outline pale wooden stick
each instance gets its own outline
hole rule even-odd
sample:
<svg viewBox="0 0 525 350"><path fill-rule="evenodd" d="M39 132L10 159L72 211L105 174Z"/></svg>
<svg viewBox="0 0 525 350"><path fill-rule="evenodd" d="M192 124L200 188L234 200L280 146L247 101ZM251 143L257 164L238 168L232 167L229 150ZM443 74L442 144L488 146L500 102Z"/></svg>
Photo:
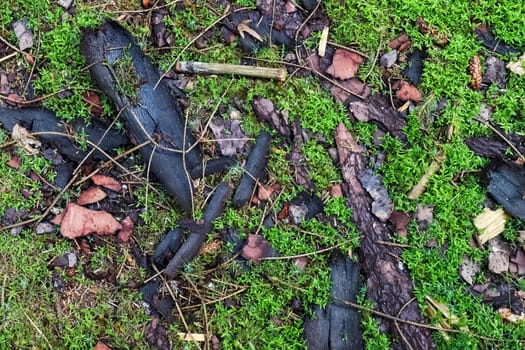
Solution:
<svg viewBox="0 0 525 350"><path fill-rule="evenodd" d="M259 67L229 64L211 63L191 61L181 61L176 64L175 71L183 73L208 74L232 74L239 75L262 78L275 79L282 81L286 80L286 70L283 68L277 68Z"/></svg>

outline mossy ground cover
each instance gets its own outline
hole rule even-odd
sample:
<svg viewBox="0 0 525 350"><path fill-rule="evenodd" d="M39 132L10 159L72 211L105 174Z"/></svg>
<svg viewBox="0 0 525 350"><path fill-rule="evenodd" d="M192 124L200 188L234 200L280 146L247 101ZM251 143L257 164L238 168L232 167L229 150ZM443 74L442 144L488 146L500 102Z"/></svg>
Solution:
<svg viewBox="0 0 525 350"><path fill-rule="evenodd" d="M337 124L343 121L372 155L384 151L387 159L379 171L397 210L415 211L417 203L406 196L440 151L447 155L439 171L431 179L419 203L434 205L434 221L427 232L420 232L415 225L409 226L403 258L414 281L416 297L424 310L427 294L447 305L460 322L456 329L460 333L434 333L439 349L491 348L520 349L525 339L525 324L508 324L488 305L466 293L466 284L457 274L464 255L486 267L488 253L468 245L476 230L471 220L482 210L486 193L478 175L487 161L474 155L462 141L469 136L490 134L489 129L473 120L484 101L494 108L493 122L504 130L524 134L525 79L510 73L505 91L492 88L485 93L469 89L468 62L474 54L484 59L489 55L472 33L478 24L488 25L497 37L522 50L525 46L525 8L517 1L330 1L322 2L331 21L331 41L356 48L368 56L358 73L375 91L389 91L375 60L378 52L387 52L386 43L405 32L415 47L428 49L420 90L424 100L407 118L406 134L411 147L404 147L398 140L387 135L381 149L373 144L374 124L350 123L345 107L334 102L316 78L293 78L284 83L243 78L195 77L187 91L189 121L196 129L213 114L227 117L235 104L244 106L242 128L251 137L265 127L252 115L251 100L259 94L272 100L279 108L299 117L303 127L325 136L326 143L308 142L302 148L317 189L317 195L326 199L324 214L337 219L337 227L315 218L305 223L301 229L283 225L263 232L270 244L284 256L310 255L310 263L301 271L288 259L267 261L246 271L234 261L215 267L217 256L228 256L232 246L224 243L216 252L202 255L185 267L183 276L189 295L207 299L210 304L188 304L183 311L188 329L180 319L167 327L174 348L196 348L195 343L178 341L177 332L217 334L224 349L304 349L301 316L294 305L326 304L330 299L329 252L313 254L317 251L339 245L343 251L358 245L358 236L343 200L328 197L329 186L340 181L340 172L328 155L328 148L334 145L333 134ZM99 339L116 348L147 348L143 332L148 319L135 286L147 278L133 259L129 247L108 242L98 244L90 264L119 266L119 278L112 283L91 280L82 274L82 258L77 273L71 276L65 271L50 271L47 262L68 252L79 252L79 247L57 234L37 235L30 224L14 237L8 229L0 232L1 309L0 348L92 348ZM53 1L20 0L15 4L0 4L0 34L8 43L17 44L9 23L25 17L34 33L33 63L20 54L0 63L0 70L20 74L33 71L34 94L62 119L89 118L90 106L84 100L85 91L96 90L79 49L80 28L99 24L103 18L119 18L134 35L149 57L164 70L170 66L188 42L223 14L214 2L201 0L169 3L164 21L172 39L172 49L162 52L153 46L149 29L150 12L142 10L137 1L105 2L75 1L76 13L70 17ZM36 218L47 206L38 193L38 184L28 176L31 171L53 177L51 164L40 156L28 156L10 145L10 136L1 132L0 217L8 207L26 211ZM140 209L142 222L135 228L135 240L145 253L150 255L163 233L183 217L172 201L157 185L155 191L134 183L135 206ZM245 55L236 44L225 45L215 27L205 49L188 48L180 59L238 64ZM228 208L207 241L212 243L224 229L233 228L243 237L258 230L265 210L254 207L240 211ZM269 163L270 179L281 184L283 192L273 205L277 209L298 193L283 154L287 152L275 140ZM363 331L368 349L385 349L391 341L378 331L372 314L364 312ZM414 22L421 16L450 42L440 47L430 35L421 33ZM256 52L256 57L274 62L267 65L278 66L284 55L282 48L273 47ZM427 114L424 107L446 97L446 108L436 121ZM514 245L516 232L525 228L522 222L512 219L503 235ZM21 155L23 167L15 170L4 165L13 151ZM103 117L112 120L116 113L103 95ZM197 189L210 189L220 180L217 176L202 180ZM57 205L64 206L67 199L76 197L80 188L72 188ZM501 278L520 288L524 282L509 274ZM237 181L240 169L232 169L224 178ZM252 1L235 1L240 6L255 6ZM22 189L34 190L29 200L24 197ZM454 131L449 139L441 135L452 126ZM56 276L67 283L61 288L56 287ZM229 299L236 307L212 301ZM369 306L364 289L361 304ZM476 278L483 282L486 272L481 272ZM197 207L205 200L197 195ZM23 79L13 85L25 86ZM214 147L212 141L201 146Z"/></svg>

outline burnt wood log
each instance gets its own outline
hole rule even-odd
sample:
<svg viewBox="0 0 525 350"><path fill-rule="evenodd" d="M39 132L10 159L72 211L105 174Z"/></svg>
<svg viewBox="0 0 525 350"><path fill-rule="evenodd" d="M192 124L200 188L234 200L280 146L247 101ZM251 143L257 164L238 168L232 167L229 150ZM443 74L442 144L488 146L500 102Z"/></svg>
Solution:
<svg viewBox="0 0 525 350"><path fill-rule="evenodd" d="M0 107L0 123L10 134L17 123L33 133L42 133L36 136L43 142L48 144L57 149L59 153L73 161L78 162L85 158L91 148L83 151L76 143L73 135L68 136L71 129L79 135L86 135L88 141L96 145L105 152L110 154L114 154L113 149L129 144L128 138L117 131L113 129L109 130L105 137L102 137L108 126L101 122L93 121L89 126L81 119L75 120L68 124L59 120L53 112L47 110L37 109L13 109ZM107 159L102 152L96 150L92 153L92 157L96 159Z"/></svg>
<svg viewBox="0 0 525 350"><path fill-rule="evenodd" d="M364 349L363 340L360 328L360 315L358 311L345 304L344 301L355 303L360 287L360 283L359 266L357 262L351 260L340 252L336 251L333 256L331 264L332 296L332 300L323 311L319 306L314 306L314 318L305 319L304 332L308 349L351 350L355 350Z"/></svg>
<svg viewBox="0 0 525 350"><path fill-rule="evenodd" d="M182 208L188 211L192 211L192 201L193 187L188 171L201 164L201 153L197 147L191 148L195 141L185 124L178 102L170 93L170 89L163 80L155 87L160 78L158 71L137 45L129 32L115 22L107 21L97 30L87 29L83 32L80 46L88 64L92 76L102 91L109 96L126 123L126 127L131 140L138 144L150 141L147 145L141 148L143 159L149 166L150 170L164 186Z"/></svg>
<svg viewBox="0 0 525 350"><path fill-rule="evenodd" d="M372 199L362 185L359 179L361 174L366 170L366 161L359 146L344 125L340 124L337 129L335 138L342 170L342 176L344 181L343 192L347 198L347 204L352 210L354 223L363 234L360 244L359 255L363 271L367 278L367 297L376 304L379 311L412 322L425 324L427 323L418 305L414 300L413 285L407 268L402 266L395 257L401 256L402 252L401 248L375 243L379 241L390 241L390 236L394 235L393 229L377 219L371 212ZM389 332L397 338L400 343L394 344L394 348L435 349L430 330L413 324L398 322L397 327L393 321L382 318L381 323L381 330Z"/></svg>
<svg viewBox="0 0 525 350"><path fill-rule="evenodd" d="M240 183L234 195L232 202L234 207L239 208L243 207L250 199L255 188L256 182L264 177L266 166L268 162L268 157L271 141L271 137L267 132L262 131L257 138L244 167L244 173L241 178Z"/></svg>
<svg viewBox="0 0 525 350"><path fill-rule="evenodd" d="M487 188L492 197L505 208L506 211L512 215L520 219L525 221L525 200L524 196L525 182L525 168L509 162L495 162L490 166L488 171L489 183Z"/></svg>
<svg viewBox="0 0 525 350"><path fill-rule="evenodd" d="M184 230L189 230L189 236L169 262L164 271L164 273L167 277L172 278L178 273L183 266L185 264L192 260L198 253L207 235L212 228L213 221L221 215L224 210L226 202L230 196L231 192L229 185L225 183L221 183L214 192L203 215L203 219L201 223L192 222L181 226Z"/></svg>

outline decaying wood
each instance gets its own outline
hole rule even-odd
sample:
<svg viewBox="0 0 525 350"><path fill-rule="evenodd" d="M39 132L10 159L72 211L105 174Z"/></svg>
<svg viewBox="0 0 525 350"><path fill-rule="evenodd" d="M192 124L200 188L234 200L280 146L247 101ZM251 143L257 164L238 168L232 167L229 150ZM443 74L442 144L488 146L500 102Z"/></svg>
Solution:
<svg viewBox="0 0 525 350"><path fill-rule="evenodd" d="M250 199L254 190L257 181L261 179L265 173L271 141L271 137L267 132L262 131L257 138L256 142L251 151L245 166L244 168L244 172L239 185L234 195L232 202L233 206L237 208L243 207Z"/></svg>
<svg viewBox="0 0 525 350"><path fill-rule="evenodd" d="M82 35L80 48L86 59L92 76L102 91L109 96L125 121L130 139L139 144L149 141L150 143L140 149L144 160L148 164L151 171L175 199L179 205L188 211L192 211L192 201L193 187L188 171L201 164L202 157L198 147L191 148L195 141L187 128L177 100L173 97L167 84L162 80L156 88L154 87L160 76L157 70L135 42L130 33L115 22L107 21L98 30L86 29Z"/></svg>
<svg viewBox="0 0 525 350"><path fill-rule="evenodd" d="M363 349L363 341L360 329L360 315L358 311L343 303L342 301L348 301L355 302L360 288L359 264L345 256L340 252L336 251L333 256L331 264L332 296L332 301L327 305L326 309L322 309L318 306L314 307L314 318L309 318L305 320L304 329L308 349L353 350Z"/></svg>
<svg viewBox="0 0 525 350"><path fill-rule="evenodd" d="M359 181L360 174L366 169L366 161L359 146L344 125L340 124L337 128L335 138L344 179L343 192L347 198L347 205L352 209L354 222L363 235L360 244L359 255L363 270L367 278L367 296L376 306L378 310L384 313L397 316L405 320L421 323L427 323L418 305L414 300L412 281L406 268L394 257L401 256L402 248L375 243L379 241L389 241L394 234L393 230L385 224L379 221L370 211L372 200ZM394 348L434 349L435 345L428 329L405 323L394 324L391 320L381 319L381 331L387 331L395 336L399 342Z"/></svg>
<svg viewBox="0 0 525 350"><path fill-rule="evenodd" d="M13 109L0 107L0 123L10 134L17 123L33 133L37 133L38 138L42 141L49 144L54 147L63 155L69 159L77 162L83 160L90 150L83 150L75 144L75 135L70 132L73 131L79 135L86 135L87 141L95 145L108 154L112 154L114 149L125 145L129 143L128 138L123 135L114 129L110 129L106 134L107 125L94 120L89 126L82 120L78 119L73 121L69 125L59 120L53 112L47 110L37 109ZM97 159L108 159L102 152L96 150L90 155Z"/></svg>
<svg viewBox="0 0 525 350"><path fill-rule="evenodd" d="M286 78L286 70L282 68L259 67L255 66L249 66L229 64L212 63L191 61L181 61L176 64L176 71L181 73L200 74L213 74L238 75L259 78L276 79L283 82Z"/></svg>
<svg viewBox="0 0 525 350"><path fill-rule="evenodd" d="M231 189L227 183L221 183L214 192L203 215L203 220L199 223L192 222L189 224L180 225L184 231L189 231L189 235L185 241L176 252L169 262L164 270L164 273L167 277L172 278L179 272L181 267L193 259L199 251L206 237L206 235L212 228L213 221L221 215L224 210L226 202L230 197Z"/></svg>

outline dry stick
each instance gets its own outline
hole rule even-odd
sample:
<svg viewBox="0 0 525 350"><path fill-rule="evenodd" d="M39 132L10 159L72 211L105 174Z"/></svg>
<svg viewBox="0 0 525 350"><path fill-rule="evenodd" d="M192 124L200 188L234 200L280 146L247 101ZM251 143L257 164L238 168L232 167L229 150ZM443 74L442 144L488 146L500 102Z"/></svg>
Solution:
<svg viewBox="0 0 525 350"><path fill-rule="evenodd" d="M97 144L97 148L99 146L109 132L124 109L125 108L121 109L113 120L111 124L107 127ZM84 158L79 163L73 172L73 174L77 173L81 167L87 160L96 149L95 147L93 147Z"/></svg>
<svg viewBox="0 0 525 350"><path fill-rule="evenodd" d="M176 64L182 55L188 48L213 27L226 18L231 14L227 12L221 16L207 27L200 33L191 40L181 51L170 65L161 76L154 86L155 90L160 82L166 75ZM238 12L246 10L251 8L245 7L234 10L233 12Z"/></svg>
<svg viewBox="0 0 525 350"><path fill-rule="evenodd" d="M13 57L17 55L19 53L17 52L12 52L12 53L1 58L0 59L0 63L1 63L8 60Z"/></svg>
<svg viewBox="0 0 525 350"><path fill-rule="evenodd" d="M315 255L327 252L335 249L347 243L351 242L352 241L344 241L332 247L331 247L308 253L301 254L290 256L265 257L261 257L260 260L286 260L293 259Z"/></svg>
<svg viewBox="0 0 525 350"><path fill-rule="evenodd" d="M146 171L146 184L149 184L149 177L151 164L154 154L154 153L156 150L156 146L153 146L153 149L150 155L147 166ZM149 191L149 187L150 186L146 185L145 203L145 207L144 209L147 214L148 211L148 205Z"/></svg>
<svg viewBox="0 0 525 350"><path fill-rule="evenodd" d="M41 40L41 32L39 29L38 34L38 43L36 52L34 56L33 62L30 73L22 93L21 95L23 96L25 95L31 81L31 77L33 76L37 63L37 57L40 51L41 43L40 38Z"/></svg>
<svg viewBox="0 0 525 350"><path fill-rule="evenodd" d="M355 53L367 59L371 58L367 55L357 50L340 44L333 42L329 40L327 43L337 48L341 48L348 51Z"/></svg>
<svg viewBox="0 0 525 350"><path fill-rule="evenodd" d="M302 59L299 53L299 46L297 45L298 41L299 35L303 28L313 16L316 12L320 6L322 1L318 0L318 1L315 7L301 24L298 28L295 33L295 37L294 38L296 46L295 49L296 57L299 63L301 63Z"/></svg>
<svg viewBox="0 0 525 350"><path fill-rule="evenodd" d="M348 89L339 83L313 68L305 65L297 64L292 63L283 61L272 61L264 59L258 58L253 58L247 57L245 58L249 58L253 60L258 60L266 62L278 63L293 67L297 67L298 68L307 70L314 73L315 74L329 82L335 86L348 93L354 96L364 100L366 98Z"/></svg>
<svg viewBox="0 0 525 350"><path fill-rule="evenodd" d="M525 161L525 157L510 140L508 140L504 134L503 134L488 122L485 121L479 118L475 117L473 119L487 126L488 127L500 137L503 141L509 145L512 149L521 159Z"/></svg>
<svg viewBox="0 0 525 350"><path fill-rule="evenodd" d="M382 39L380 39L377 51L376 52L374 59L372 63L372 65L366 75L363 81L367 81L368 78L372 72L375 66L379 55L380 49L382 45Z"/></svg>
<svg viewBox="0 0 525 350"><path fill-rule="evenodd" d="M255 66L250 66L230 64L213 63L190 61L179 61L175 67L175 71L181 73L204 74L215 74L238 75L260 78L276 79L283 82L286 78L286 70L282 68L259 67Z"/></svg>
<svg viewBox="0 0 525 350"><path fill-rule="evenodd" d="M201 304L209 305L217 303L224 300L228 299L245 291L249 288L247 287L246 287L241 288L241 289L222 297L215 299L211 300ZM182 310L187 310L196 309L200 307L200 305L195 305L191 306L183 307Z"/></svg>
<svg viewBox="0 0 525 350"><path fill-rule="evenodd" d="M354 308L358 310L369 312L374 315L382 317L390 320L399 322L422 328L433 330L459 334L465 334L484 340L500 342L503 342L504 340L484 336L470 332L463 331L454 329L446 329L442 327L429 325L399 318L367 307L348 301L337 298L334 298L338 301L344 304Z"/></svg>
<svg viewBox="0 0 525 350"><path fill-rule="evenodd" d="M28 106L42 101L48 98L59 94L66 91L71 90L71 88L64 88L55 92L27 101L19 100L11 98L6 96L0 95L0 99L9 102L19 105L24 106Z"/></svg>
<svg viewBox="0 0 525 350"><path fill-rule="evenodd" d="M205 344L204 344L206 349L209 349L209 342L211 339L211 335L209 332L209 322L206 304L205 303L201 303L202 307L203 307L205 330ZM187 279L187 280L191 285L200 300L204 300L194 282L189 279Z"/></svg>
<svg viewBox="0 0 525 350"><path fill-rule="evenodd" d="M394 321L394 324L400 336L410 350L414 350L406 338L404 334L401 330L397 321ZM415 298L413 297L402 306L396 315L399 319L402 312L409 304L415 300Z"/></svg>
<svg viewBox="0 0 525 350"><path fill-rule="evenodd" d="M198 343L192 336L187 323L185 319L181 309L173 292L171 288L168 284L165 278L157 268L154 263L152 266L154 269L156 273L161 279L163 283L175 304L177 311L186 331L187 334L190 334L191 340L193 340L198 349L199 348L199 344Z"/></svg>
<svg viewBox="0 0 525 350"><path fill-rule="evenodd" d="M112 157L96 144L92 143L90 140L85 141L91 146L100 152L109 159L109 160L104 163L90 174L84 177L77 182L72 185L76 185L74 186L81 184L90 178L97 173L103 168L113 163L122 170L127 173L128 173L137 179L137 181L141 181L141 178L139 176L135 175L118 162L117 160L124 157L138 149L139 149L150 143L147 141L138 145L123 153L115 157ZM77 140L78 138L73 135L61 132L36 132L29 135L55 135L67 137Z"/></svg>
<svg viewBox="0 0 525 350"><path fill-rule="evenodd" d="M49 348L49 349L53 349L53 348L49 342L49 341L45 335L34 322L27 314L25 311L24 314L25 316L31 324L35 329L44 339Z"/></svg>

